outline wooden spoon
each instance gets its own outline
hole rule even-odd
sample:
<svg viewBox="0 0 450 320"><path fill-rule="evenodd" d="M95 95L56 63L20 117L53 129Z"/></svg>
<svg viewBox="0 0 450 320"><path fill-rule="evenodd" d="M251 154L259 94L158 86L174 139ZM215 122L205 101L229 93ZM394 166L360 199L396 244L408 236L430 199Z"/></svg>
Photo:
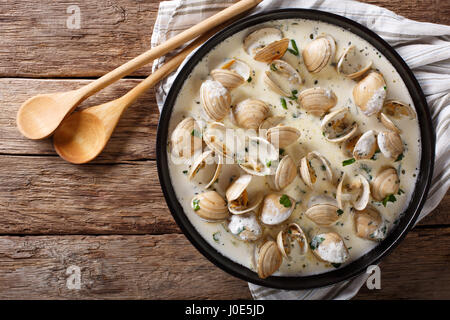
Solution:
<svg viewBox="0 0 450 320"><path fill-rule="evenodd" d="M64 118L74 110L83 100L116 81L155 59L164 55L191 40L238 15L256 6L261 0L242 0L177 35L171 38L162 44L153 48L87 85L79 89L66 92L37 95L27 100L20 108L17 115L17 125L20 132L26 137L32 139L42 139L51 135L56 129Z"/></svg>
<svg viewBox="0 0 450 320"><path fill-rule="evenodd" d="M53 142L56 152L64 159L72 163L79 164L85 163L90 161L99 155L106 145L120 118L123 113L139 96L157 83L177 68L183 62L190 52L210 37L215 32L210 32L201 37L153 73L125 95L115 100L74 113L67 117L56 130L53 137Z"/></svg>

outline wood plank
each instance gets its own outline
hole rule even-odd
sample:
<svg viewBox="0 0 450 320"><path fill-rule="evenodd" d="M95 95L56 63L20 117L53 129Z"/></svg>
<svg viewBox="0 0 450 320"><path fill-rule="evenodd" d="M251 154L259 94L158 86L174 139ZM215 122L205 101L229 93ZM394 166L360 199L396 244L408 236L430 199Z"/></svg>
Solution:
<svg viewBox="0 0 450 320"><path fill-rule="evenodd" d="M7 236L0 237L0 281L1 285L0 299L63 299L110 298L133 299L246 299L250 298L246 283L224 273L202 257L182 235L162 235L154 236L146 235L142 236L36 236L15 237ZM371 291L363 288L357 299L388 299L392 298L413 299L450 298L450 275L448 271L450 243L450 227L439 229L418 229L410 233L402 244L381 263L381 290ZM81 290L69 290L66 286L66 268L72 265L81 267Z"/></svg>
<svg viewBox="0 0 450 320"><path fill-rule="evenodd" d="M365 285L355 298L362 299L450 299L450 274L448 266L450 263L450 227L437 229L417 229L407 235L407 239L387 257L382 262L380 266L381 272L381 290L368 290Z"/></svg>
<svg viewBox="0 0 450 320"><path fill-rule="evenodd" d="M0 237L0 299L220 299L251 298L246 283L229 275L217 268L203 257L187 240L183 235L160 235L160 236L67 236L52 237L44 236L20 237ZM69 290L66 284L68 276L65 271L73 264L81 269L81 290Z"/></svg>
<svg viewBox="0 0 450 320"><path fill-rule="evenodd" d="M73 2L66 0L42 0L37 3L24 0L14 0L0 2L0 29L2 33L0 40L0 77L98 77L150 48L150 39L158 7L158 1L116 0L101 0L78 3L81 13L81 22L80 29L67 29L66 20L70 15L65 12ZM385 7L411 19L439 23L450 24L450 6L447 0L413 0L409 1L399 0L365 0L365 2ZM134 73L136 75L147 75L150 71L150 67L146 67Z"/></svg>
<svg viewBox="0 0 450 320"><path fill-rule="evenodd" d="M47 92L56 92L77 89L91 80L58 80L14 79L6 78L0 80L0 101L2 101L2 111L0 115L0 154L34 155L56 155L50 139L35 141L24 138L16 128L16 114L21 104L29 98L37 94ZM95 160L99 162L107 162L123 160L150 159L155 159L156 128L158 123L159 113L155 101L154 89L150 90L142 96L125 112L107 146L100 156ZM79 109L104 103L119 97L138 84L142 80L124 79L103 90L82 103Z"/></svg>

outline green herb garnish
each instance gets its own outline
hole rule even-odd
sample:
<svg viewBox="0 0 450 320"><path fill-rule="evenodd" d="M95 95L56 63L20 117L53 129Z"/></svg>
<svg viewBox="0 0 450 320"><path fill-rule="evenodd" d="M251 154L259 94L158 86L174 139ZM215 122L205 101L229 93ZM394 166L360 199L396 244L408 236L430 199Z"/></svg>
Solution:
<svg viewBox="0 0 450 320"><path fill-rule="evenodd" d="M395 202L396 200L395 196L393 194L389 194L391 195L386 196L382 201L383 206L386 207L388 201L389 202Z"/></svg>
<svg viewBox="0 0 450 320"><path fill-rule="evenodd" d="M272 64L271 63L270 68L272 71L277 71L277 66L276 68L275 64Z"/></svg>
<svg viewBox="0 0 450 320"><path fill-rule="evenodd" d="M192 136L195 136L200 138L202 137L201 133L194 129L193 129L191 133Z"/></svg>
<svg viewBox="0 0 450 320"><path fill-rule="evenodd" d="M356 159L355 161L355 158L352 158L350 159L345 160L342 162L342 166L345 166L350 165L354 163L355 163Z"/></svg>
<svg viewBox="0 0 450 320"><path fill-rule="evenodd" d="M218 237L220 234L219 230L218 232L213 233L213 234L212 236L214 241L218 243L219 243L219 239Z"/></svg>
<svg viewBox="0 0 450 320"><path fill-rule="evenodd" d="M193 199L192 204L192 208L193 206L194 211L198 211L200 208L199 204L200 200L198 199Z"/></svg>
<svg viewBox="0 0 450 320"><path fill-rule="evenodd" d="M341 263L331 263L331 265L335 268L339 268L341 265Z"/></svg>
<svg viewBox="0 0 450 320"><path fill-rule="evenodd" d="M283 194L280 198L279 203L283 205L283 206L287 208L291 207L292 204L290 198L285 194Z"/></svg>
<svg viewBox="0 0 450 320"><path fill-rule="evenodd" d="M250 76L247 80L248 84L249 83L252 81L252 77Z"/></svg>
<svg viewBox="0 0 450 320"><path fill-rule="evenodd" d="M266 166L269 167L271 167L271 163L272 164L270 160L266 162Z"/></svg>
<svg viewBox="0 0 450 320"><path fill-rule="evenodd" d="M183 174L187 174L188 172L188 170L184 170L183 173Z"/></svg>
<svg viewBox="0 0 450 320"><path fill-rule="evenodd" d="M292 39L291 40L292 49L288 48L288 51L293 54L297 56L299 55L299 51L295 41L296 40Z"/></svg>
<svg viewBox="0 0 450 320"><path fill-rule="evenodd" d="M396 162L401 161L404 157L403 153L399 155L395 161Z"/></svg>
<svg viewBox="0 0 450 320"><path fill-rule="evenodd" d="M344 212L343 210L339 209L337 211L338 216L342 215Z"/></svg>
<svg viewBox="0 0 450 320"><path fill-rule="evenodd" d="M399 195L406 193L401 189L399 189L398 194Z"/></svg>
<svg viewBox="0 0 450 320"><path fill-rule="evenodd" d="M284 98L280 98L281 104L284 110L285 108L287 110L288 109L287 106L286 100Z"/></svg>
<svg viewBox="0 0 450 320"><path fill-rule="evenodd" d="M312 240L310 244L311 249L314 250L326 239L324 238L319 236L315 236Z"/></svg>
<svg viewBox="0 0 450 320"><path fill-rule="evenodd" d="M291 96L287 98L289 98L291 100L297 100L298 98L297 96L298 90L292 90L291 92Z"/></svg>

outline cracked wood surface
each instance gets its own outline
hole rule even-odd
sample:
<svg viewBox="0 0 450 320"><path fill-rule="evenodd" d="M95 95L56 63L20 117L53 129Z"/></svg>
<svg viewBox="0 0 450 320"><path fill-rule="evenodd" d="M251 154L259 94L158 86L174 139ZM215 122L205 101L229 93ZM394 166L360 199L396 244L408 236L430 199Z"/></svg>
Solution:
<svg viewBox="0 0 450 320"><path fill-rule="evenodd" d="M0 98L2 109L0 118L0 299L72 298L77 299L95 298L164 299L251 299L246 283L225 273L204 258L180 232L166 206L158 181L155 159L156 128L159 116L153 90L145 94L126 112L105 151L91 164L79 166L68 164L56 156L50 140L32 141L23 139L15 127L15 116L20 103L37 93L62 91L76 88L101 75L149 48L151 33L159 1L116 0L80 1L82 20L81 30L68 30L65 26L67 7L75 3L65 0L43 0L38 3L24 0L10 0L0 2ZM442 203L409 234L405 240L382 263L382 291L362 290L356 298L374 299L389 298L450 298L449 257L450 193ZM423 21L450 24L450 2L434 0L416 1L370 1L364 1L383 6L409 18ZM142 80L129 78L120 81L85 101L81 107L94 105L119 97ZM71 265L79 265L82 275L82 290L67 290L65 269ZM134 72L133 76L146 76L150 71L150 66ZM50 78L81 78L77 79L54 79Z"/></svg>

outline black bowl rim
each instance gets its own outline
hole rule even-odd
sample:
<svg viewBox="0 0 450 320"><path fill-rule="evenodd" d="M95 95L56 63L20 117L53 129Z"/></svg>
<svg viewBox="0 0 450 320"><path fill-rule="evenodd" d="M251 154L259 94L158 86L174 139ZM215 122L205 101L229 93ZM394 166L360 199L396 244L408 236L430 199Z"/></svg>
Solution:
<svg viewBox="0 0 450 320"><path fill-rule="evenodd" d="M356 22L344 17L330 13L311 9L300 9L294 8L269 11L245 17L222 30L211 38L196 51L184 65L178 74L167 96L160 117L157 133L157 165L160 182L167 204L176 222L190 242L208 259L217 266L232 275L249 282L267 287L290 290L308 289L328 286L354 277L365 271L369 265L377 264L380 260L395 248L414 224L425 202L431 181L433 171L435 150L435 136L430 114L424 95L413 73L394 49L374 32ZM368 41L388 59L402 78L413 100L417 113L421 134L421 143L422 151L419 172L416 185L409 205L403 214L397 225L381 243L368 253L345 266L335 270L320 274L303 277L292 277L272 276L261 280L256 273L224 256L206 242L190 222L176 197L171 181L168 166L167 152L168 130L171 113L179 91L190 73L200 60L214 47L228 37L242 30L269 21L293 18L316 20L326 22L348 30Z"/></svg>

